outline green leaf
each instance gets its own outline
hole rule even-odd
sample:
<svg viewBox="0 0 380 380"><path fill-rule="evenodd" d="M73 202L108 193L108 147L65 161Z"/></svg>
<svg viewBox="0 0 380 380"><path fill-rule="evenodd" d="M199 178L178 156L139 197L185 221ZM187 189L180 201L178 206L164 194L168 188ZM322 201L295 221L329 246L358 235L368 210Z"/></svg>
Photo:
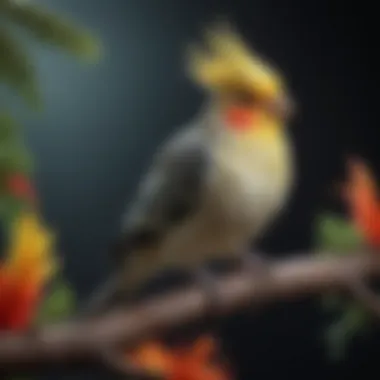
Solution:
<svg viewBox="0 0 380 380"><path fill-rule="evenodd" d="M24 28L35 37L42 42L51 44L81 58L88 60L97 60L100 56L100 43L88 32L76 26L69 21L52 13L47 11L41 7L30 2L20 3L16 5L8 0L9 4L5 7L4 11L11 21L17 23L20 27Z"/></svg>
<svg viewBox="0 0 380 380"><path fill-rule="evenodd" d="M0 217L5 223L5 229L11 228L12 224L14 220L20 213L25 207L25 202L22 200L14 197L10 195L0 196Z"/></svg>
<svg viewBox="0 0 380 380"><path fill-rule="evenodd" d="M317 218L315 237L316 248L327 251L331 254L344 255L351 252L357 248L361 247L363 243L363 240L360 234L352 223L342 218L332 214L324 214Z"/></svg>
<svg viewBox="0 0 380 380"><path fill-rule="evenodd" d="M348 344L358 333L366 331L370 321L370 315L365 309L356 303L353 303L348 306L346 310L342 315L341 319L328 328L326 335L326 340L329 357L333 360L342 360L346 353Z"/></svg>
<svg viewBox="0 0 380 380"><path fill-rule="evenodd" d="M41 101L36 79L36 75L34 66L28 55L25 52L25 48L15 39L11 35L5 28L0 28L0 80L2 81L15 90L22 96L29 106L38 109L41 105Z"/></svg>
<svg viewBox="0 0 380 380"><path fill-rule="evenodd" d="M340 311L341 315L340 320L328 328L325 336L329 355L332 360L340 360L344 358L346 351L348 342L368 325L369 315L365 309L356 303L350 301L348 302L338 294L328 294L321 297L321 302L323 309L331 311ZM315 241L316 247L330 255L346 255L355 252L356 249L361 247L364 242L360 234L352 223L336 215L327 213L320 216L317 220L315 236Z"/></svg>
<svg viewBox="0 0 380 380"><path fill-rule="evenodd" d="M4 141L8 141L14 139L15 135L18 134L19 130L19 124L15 122L14 118L8 113L4 111L0 112L0 143Z"/></svg>
<svg viewBox="0 0 380 380"><path fill-rule="evenodd" d="M37 317L36 322L39 325L58 321L69 316L74 312L75 308L75 299L74 294L70 287L64 280L57 279L53 287L51 292L44 301L41 306Z"/></svg>
<svg viewBox="0 0 380 380"><path fill-rule="evenodd" d="M0 173L2 174L12 172L21 172L26 173L32 171L32 165L30 156L28 150L23 141L23 137L20 131L19 125L15 121L7 112L2 111L0 114Z"/></svg>
<svg viewBox="0 0 380 380"><path fill-rule="evenodd" d="M18 172L16 173L29 173L32 169L32 163L31 158L25 146L19 141L18 142L6 143L0 143L0 172L1 174Z"/></svg>

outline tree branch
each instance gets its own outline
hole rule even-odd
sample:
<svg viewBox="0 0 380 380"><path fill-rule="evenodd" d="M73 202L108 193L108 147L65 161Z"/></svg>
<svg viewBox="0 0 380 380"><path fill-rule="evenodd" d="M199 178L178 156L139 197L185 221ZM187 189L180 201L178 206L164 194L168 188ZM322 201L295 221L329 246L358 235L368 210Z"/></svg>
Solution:
<svg viewBox="0 0 380 380"><path fill-rule="evenodd" d="M208 313L207 297L202 288L194 286L155 298L125 310L111 311L106 315L88 320L63 322L59 324L43 327L32 334L0 333L0 369L8 372L24 370L33 371L54 366L62 366L66 368L87 367L94 368L105 365L103 352L106 347L117 347L121 345L129 347L146 338L152 338L179 326L204 318ZM297 297L319 294L330 291L354 290L353 279L363 280L373 276L380 276L380 259L374 255L361 255L337 258L318 257L314 255L310 257L301 256L271 263L269 276L255 277L243 270L227 276L216 278L215 288L218 293L218 298L221 302L220 314L229 314L248 305L251 301L258 304L279 299L293 299ZM372 302L379 302L361 291L354 293L371 310L377 312Z"/></svg>

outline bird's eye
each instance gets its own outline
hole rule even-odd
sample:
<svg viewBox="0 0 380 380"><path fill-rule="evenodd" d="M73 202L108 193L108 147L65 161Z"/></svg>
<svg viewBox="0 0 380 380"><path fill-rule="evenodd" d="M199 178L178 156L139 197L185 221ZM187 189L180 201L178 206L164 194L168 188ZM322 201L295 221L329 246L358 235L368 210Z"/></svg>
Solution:
<svg viewBox="0 0 380 380"><path fill-rule="evenodd" d="M247 91L235 91L233 97L235 102L241 105L246 105L251 106L255 101L255 96L251 93Z"/></svg>

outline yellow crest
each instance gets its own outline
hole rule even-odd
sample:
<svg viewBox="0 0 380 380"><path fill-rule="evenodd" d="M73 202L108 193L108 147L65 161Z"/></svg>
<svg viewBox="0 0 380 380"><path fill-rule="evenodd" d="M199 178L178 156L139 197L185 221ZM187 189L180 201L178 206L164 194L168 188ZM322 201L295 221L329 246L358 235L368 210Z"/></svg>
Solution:
<svg viewBox="0 0 380 380"><path fill-rule="evenodd" d="M198 45L194 45L189 48L188 53L187 67L190 78L197 84L210 90L225 92L238 89L242 89L261 97L270 99L278 95L283 89L284 84L280 74L253 51L232 28L230 24L226 22L220 22L207 29L204 34L204 48Z"/></svg>

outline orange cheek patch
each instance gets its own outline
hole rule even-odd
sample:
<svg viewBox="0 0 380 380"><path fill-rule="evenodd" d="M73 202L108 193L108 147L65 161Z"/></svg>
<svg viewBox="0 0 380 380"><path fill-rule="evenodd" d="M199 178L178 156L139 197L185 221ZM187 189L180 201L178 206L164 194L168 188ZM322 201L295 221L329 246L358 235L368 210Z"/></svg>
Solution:
<svg viewBox="0 0 380 380"><path fill-rule="evenodd" d="M257 120L257 114L252 110L240 107L229 107L226 111L225 115L225 119L228 125L235 129L240 130L245 130L250 128L254 125Z"/></svg>

